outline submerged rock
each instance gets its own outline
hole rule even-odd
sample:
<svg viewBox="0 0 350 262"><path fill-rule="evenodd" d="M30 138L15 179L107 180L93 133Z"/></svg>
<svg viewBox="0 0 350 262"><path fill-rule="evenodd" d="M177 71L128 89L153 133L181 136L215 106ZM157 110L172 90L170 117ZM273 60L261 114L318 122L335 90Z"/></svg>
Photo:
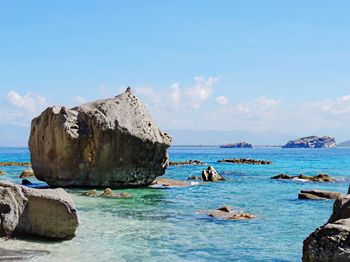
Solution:
<svg viewBox="0 0 350 262"><path fill-rule="evenodd" d="M190 160L186 161L181 161L173 162L169 162L169 166L187 165L204 165L205 163L201 161L197 160Z"/></svg>
<svg viewBox="0 0 350 262"><path fill-rule="evenodd" d="M193 175L193 176L188 177L187 180L202 180L202 177L196 176Z"/></svg>
<svg viewBox="0 0 350 262"><path fill-rule="evenodd" d="M193 186L194 184L194 182L185 181L181 180L175 180L167 178L166 178L160 177L162 178L158 178L153 182L152 186L155 187L159 186L164 187L186 187Z"/></svg>
<svg viewBox="0 0 350 262"><path fill-rule="evenodd" d="M23 171L22 172L19 177L19 178L23 178L22 179L34 177L34 173L33 170L32 170L28 168Z"/></svg>
<svg viewBox="0 0 350 262"><path fill-rule="evenodd" d="M4 171L0 170L0 176L5 175L7 173Z"/></svg>
<svg viewBox="0 0 350 262"><path fill-rule="evenodd" d="M273 164L272 163L272 161L263 160L247 159L242 158L240 159L234 158L236 159L225 159L219 160L216 162L225 163L243 164L265 165Z"/></svg>
<svg viewBox="0 0 350 262"><path fill-rule="evenodd" d="M320 200L329 199L336 199L342 196L342 194L338 192L329 191L321 190L301 190L299 194L298 195L298 199Z"/></svg>
<svg viewBox="0 0 350 262"><path fill-rule="evenodd" d="M310 137L305 137L294 140L289 141L286 145L283 146L283 148L331 148L336 147L336 145L335 138L333 137L326 136L322 137L314 136L308 136Z"/></svg>
<svg viewBox="0 0 350 262"><path fill-rule="evenodd" d="M23 179L21 183L21 184L26 186L31 185L32 185L32 182L28 181L30 180L24 179Z"/></svg>
<svg viewBox="0 0 350 262"><path fill-rule="evenodd" d="M109 187L142 186L149 185L159 176L163 175L168 164L167 150L172 138L166 133L161 132L152 119L145 106L135 96L129 87L124 93L115 97L87 103L71 109L56 106L48 108L32 121L29 145L32 165L35 175L38 179L46 182L51 186Z"/></svg>
<svg viewBox="0 0 350 262"><path fill-rule="evenodd" d="M106 188L102 194L100 195L101 197L116 198L126 198L131 197L131 194L130 194L126 192L118 193L114 193L110 188Z"/></svg>
<svg viewBox="0 0 350 262"><path fill-rule="evenodd" d="M224 206L215 210L209 210L206 212L209 216L220 219L229 220L243 220L255 218L255 216L251 214L247 213L241 213L233 210L229 207L228 206Z"/></svg>
<svg viewBox="0 0 350 262"><path fill-rule="evenodd" d="M69 194L62 189L33 189L7 182L2 181L0 184L0 236L6 236L6 237L27 235L55 239L69 239L75 237L75 232L79 224L77 212L73 202Z"/></svg>
<svg viewBox="0 0 350 262"><path fill-rule="evenodd" d="M28 261L36 257L49 254L49 252L48 251L36 250L7 250L9 249L0 248L0 261Z"/></svg>
<svg viewBox="0 0 350 262"><path fill-rule="evenodd" d="M202 180L205 181L215 182L225 180L225 178L219 174L218 173L213 166L209 166L207 169L202 171Z"/></svg>
<svg viewBox="0 0 350 262"><path fill-rule="evenodd" d="M296 180L301 180L317 182L332 182L336 181L335 179L331 177L327 174L321 174L313 176L306 176L302 174L294 176L290 176L285 174L281 174L271 177L271 179L275 179Z"/></svg>
<svg viewBox="0 0 350 262"><path fill-rule="evenodd" d="M350 261L350 196L338 197L333 206L333 212L327 223L325 225L318 228L303 241L303 255L302 260L306 262L307 261Z"/></svg>
<svg viewBox="0 0 350 262"><path fill-rule="evenodd" d="M253 147L252 144L245 142L238 142L240 143L227 144L221 145L220 148L251 148Z"/></svg>
<svg viewBox="0 0 350 262"><path fill-rule="evenodd" d="M82 193L81 195L84 196L99 196L99 195L96 189L93 189Z"/></svg>

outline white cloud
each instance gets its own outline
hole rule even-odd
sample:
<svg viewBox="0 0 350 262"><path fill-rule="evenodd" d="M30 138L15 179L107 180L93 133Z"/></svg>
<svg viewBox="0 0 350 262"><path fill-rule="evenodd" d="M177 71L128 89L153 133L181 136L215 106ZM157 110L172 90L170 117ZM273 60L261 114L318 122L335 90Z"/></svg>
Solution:
<svg viewBox="0 0 350 262"><path fill-rule="evenodd" d="M229 102L227 97L225 96L218 96L218 98L217 96L215 100L218 101L216 102L222 105L225 105L229 103L227 102Z"/></svg>
<svg viewBox="0 0 350 262"><path fill-rule="evenodd" d="M78 105L82 104L87 102L87 99L83 97L79 96L74 96L72 99L74 103L76 103Z"/></svg>
<svg viewBox="0 0 350 262"><path fill-rule="evenodd" d="M33 94L29 93L23 96L13 90L12 90L8 92L7 97L7 101L13 106L18 108L23 109L26 111L35 112L39 109L40 109L47 104L45 98L38 95Z"/></svg>

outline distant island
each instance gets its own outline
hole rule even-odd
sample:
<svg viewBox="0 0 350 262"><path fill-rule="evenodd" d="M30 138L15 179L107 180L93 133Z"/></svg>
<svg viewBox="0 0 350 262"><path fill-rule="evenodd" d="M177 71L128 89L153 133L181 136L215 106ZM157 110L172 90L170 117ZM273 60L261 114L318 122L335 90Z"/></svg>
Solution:
<svg viewBox="0 0 350 262"><path fill-rule="evenodd" d="M221 145L220 148L253 148L252 144L245 142L240 142L238 143L232 143Z"/></svg>
<svg viewBox="0 0 350 262"><path fill-rule="evenodd" d="M350 140L346 141L345 141L338 144L337 147L350 147Z"/></svg>
<svg viewBox="0 0 350 262"><path fill-rule="evenodd" d="M283 148L332 148L336 147L335 137L325 136L321 137L315 136L308 136L310 137L305 137L294 140L289 141L286 145L283 146Z"/></svg>

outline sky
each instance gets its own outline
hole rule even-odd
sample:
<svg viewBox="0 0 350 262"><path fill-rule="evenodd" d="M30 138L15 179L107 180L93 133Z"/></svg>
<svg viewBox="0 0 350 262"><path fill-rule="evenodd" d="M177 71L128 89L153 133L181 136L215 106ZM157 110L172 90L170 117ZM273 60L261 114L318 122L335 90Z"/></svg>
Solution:
<svg viewBox="0 0 350 262"><path fill-rule="evenodd" d="M84 102L114 96L131 86L139 98L144 101L159 127L175 134L180 130L210 134L203 131L246 133L252 142L259 144L272 143L282 143L284 139L310 135L334 135L338 142L350 139L350 1L262 1L258 0L214 1L199 0L179 1L96 1L77 1L0 0L0 145L18 146L27 144L31 119L50 105L74 106ZM262 134L268 134L273 139L266 140ZM175 138L173 142L181 144L181 138ZM204 135L201 143L205 144L208 138Z"/></svg>

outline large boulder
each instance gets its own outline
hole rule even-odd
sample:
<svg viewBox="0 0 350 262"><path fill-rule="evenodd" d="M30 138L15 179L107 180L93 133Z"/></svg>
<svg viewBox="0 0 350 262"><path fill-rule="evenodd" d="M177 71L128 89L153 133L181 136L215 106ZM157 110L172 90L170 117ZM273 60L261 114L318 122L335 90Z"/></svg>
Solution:
<svg viewBox="0 0 350 262"><path fill-rule="evenodd" d="M299 194L298 195L298 199L317 200L332 199L336 199L342 196L342 194L338 192L329 191L321 190L301 190Z"/></svg>
<svg viewBox="0 0 350 262"><path fill-rule="evenodd" d="M213 166L209 166L207 169L202 171L202 180L205 181L215 182L225 180L225 178L218 173Z"/></svg>
<svg viewBox="0 0 350 262"><path fill-rule="evenodd" d="M124 93L112 98L87 103L71 109L56 106L48 108L37 117L32 120L29 145L32 167L36 177L52 186L83 186L106 187L144 186L150 184L159 176L163 175L168 164L167 149L171 142L171 137L166 133L161 132L152 119L146 108L135 96L129 87Z"/></svg>
<svg viewBox="0 0 350 262"><path fill-rule="evenodd" d="M62 189L34 189L14 184L10 182L0 181L0 236L4 236L9 237L13 236L30 235L53 239L71 239L74 235L79 223L76 208L69 194Z"/></svg>
<svg viewBox="0 0 350 262"><path fill-rule="evenodd" d="M310 137L305 137L294 140L289 141L286 145L283 146L283 148L332 148L336 147L336 142L334 137L325 136L321 137L315 136L308 136Z"/></svg>
<svg viewBox="0 0 350 262"><path fill-rule="evenodd" d="M350 196L348 195L343 197L339 197L335 202L333 208L333 212L328 221L325 225L318 228L303 241L303 261L350 261Z"/></svg>

